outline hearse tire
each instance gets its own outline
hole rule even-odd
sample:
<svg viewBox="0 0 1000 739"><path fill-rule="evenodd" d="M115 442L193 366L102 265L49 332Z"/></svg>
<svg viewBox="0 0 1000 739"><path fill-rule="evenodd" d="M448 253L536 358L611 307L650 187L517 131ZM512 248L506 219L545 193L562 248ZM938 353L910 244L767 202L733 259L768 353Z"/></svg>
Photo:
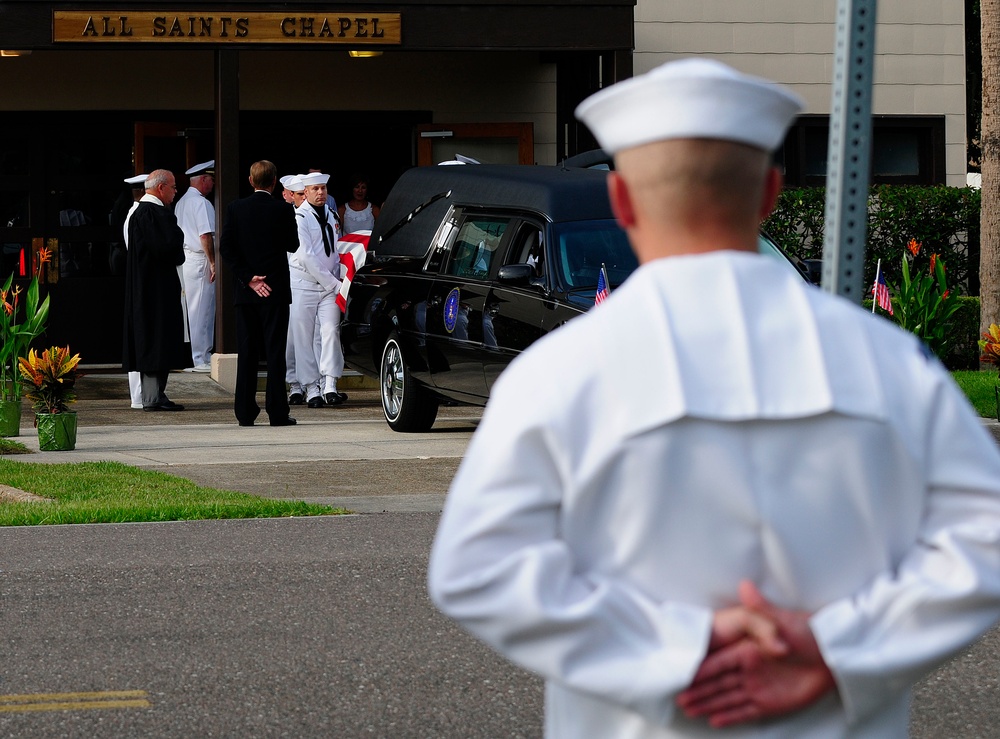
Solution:
<svg viewBox="0 0 1000 739"><path fill-rule="evenodd" d="M426 432L431 428L436 418L438 407L438 401L421 387L412 377L405 361L403 349L398 336L394 331L387 339L383 348L379 378L381 402L385 418L390 428L398 432Z"/></svg>

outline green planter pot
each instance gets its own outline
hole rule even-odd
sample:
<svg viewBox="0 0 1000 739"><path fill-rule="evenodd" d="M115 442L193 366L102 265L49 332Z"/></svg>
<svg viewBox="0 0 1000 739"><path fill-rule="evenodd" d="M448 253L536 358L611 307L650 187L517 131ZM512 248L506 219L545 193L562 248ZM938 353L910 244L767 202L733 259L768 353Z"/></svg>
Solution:
<svg viewBox="0 0 1000 739"><path fill-rule="evenodd" d="M72 412L54 414L40 413L36 414L36 422L38 433L40 451L67 451L75 449L77 430L77 414Z"/></svg>
<svg viewBox="0 0 1000 739"><path fill-rule="evenodd" d="M15 437L19 436L19 432L21 417L21 400L0 400L0 437Z"/></svg>

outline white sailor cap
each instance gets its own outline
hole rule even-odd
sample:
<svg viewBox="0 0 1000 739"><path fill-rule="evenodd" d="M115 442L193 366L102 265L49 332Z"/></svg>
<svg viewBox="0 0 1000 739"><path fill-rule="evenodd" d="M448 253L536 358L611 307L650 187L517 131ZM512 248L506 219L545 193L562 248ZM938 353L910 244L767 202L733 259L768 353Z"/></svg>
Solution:
<svg viewBox="0 0 1000 739"><path fill-rule="evenodd" d="M311 172L307 174L298 175L299 178L303 185L303 187L313 185L326 185L331 175L318 172Z"/></svg>
<svg viewBox="0 0 1000 739"><path fill-rule="evenodd" d="M185 175L191 176L214 175L215 160L214 159L196 165L185 171Z"/></svg>
<svg viewBox="0 0 1000 739"><path fill-rule="evenodd" d="M304 190L304 185L301 179L302 175L287 175L280 178L279 180L283 187L291 192L300 192Z"/></svg>
<svg viewBox="0 0 1000 739"><path fill-rule="evenodd" d="M148 174L140 174L132 177L126 178L124 180L125 183L135 186L139 186L143 185L148 177Z"/></svg>
<svg viewBox="0 0 1000 739"><path fill-rule="evenodd" d="M686 138L718 139L746 144L770 152L777 149L794 117L805 108L802 99L789 89L769 80L741 73L717 61L697 58L690 58L664 64L646 73L611 86L587 98L576 108L575 115L591 130L602 149L613 155L621 150L662 140Z"/></svg>

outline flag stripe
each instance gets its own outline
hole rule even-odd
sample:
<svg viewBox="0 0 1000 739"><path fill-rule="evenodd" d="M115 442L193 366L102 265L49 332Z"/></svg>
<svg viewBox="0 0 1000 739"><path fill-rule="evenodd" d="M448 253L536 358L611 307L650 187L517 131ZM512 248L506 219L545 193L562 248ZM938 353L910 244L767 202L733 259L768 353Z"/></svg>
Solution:
<svg viewBox="0 0 1000 739"><path fill-rule="evenodd" d="M360 231L341 236L337 243L337 249L340 256L340 277L342 281L342 285L336 299L336 303L342 312L346 311L346 301L351 283L357 270L364 265L371 231Z"/></svg>
<svg viewBox="0 0 1000 739"><path fill-rule="evenodd" d="M609 290L605 273L605 270L603 264L599 274L596 294L595 295L595 305L599 305L609 296Z"/></svg>
<svg viewBox="0 0 1000 739"><path fill-rule="evenodd" d="M887 311L891 315L893 315L893 309L889 292L888 287L883 274L880 272L873 287L874 299L880 308Z"/></svg>

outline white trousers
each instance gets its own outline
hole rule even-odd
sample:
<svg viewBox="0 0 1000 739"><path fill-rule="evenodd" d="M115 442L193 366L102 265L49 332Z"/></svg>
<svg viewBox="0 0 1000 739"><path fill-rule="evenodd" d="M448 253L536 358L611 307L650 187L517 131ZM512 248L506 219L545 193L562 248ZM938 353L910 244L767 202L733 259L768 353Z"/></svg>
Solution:
<svg viewBox="0 0 1000 739"><path fill-rule="evenodd" d="M128 376L131 404L131 408L139 408L143 407L142 398L140 373L137 371L129 371Z"/></svg>
<svg viewBox="0 0 1000 739"><path fill-rule="evenodd" d="M203 251L197 252L185 249L185 261L183 265L183 284L187 306L187 311L193 362L195 366L211 363L211 350L214 344L214 337L216 302L215 284L210 281L210 270L207 257Z"/></svg>
<svg viewBox="0 0 1000 739"><path fill-rule="evenodd" d="M286 383L289 387L289 394L302 393L302 388L299 384L296 376L295 365L294 339L291 325L290 324L287 334L285 357L286 361L286 373L285 377Z"/></svg>
<svg viewBox="0 0 1000 739"><path fill-rule="evenodd" d="M289 387L289 394L299 393L304 395L304 389L299 382L296 372L294 334L291 322L287 333L286 350L285 354L286 360L286 382ZM321 353L321 342L318 321L314 333L314 350L318 367L319 359Z"/></svg>
<svg viewBox="0 0 1000 739"><path fill-rule="evenodd" d="M296 378L306 393L307 399L336 390L336 380L342 375L344 364L343 352L339 334L341 311L336 302L336 292L323 293L318 291L296 289L293 282L291 314L289 322L294 341ZM318 355L315 347L315 336L318 328L320 344Z"/></svg>

